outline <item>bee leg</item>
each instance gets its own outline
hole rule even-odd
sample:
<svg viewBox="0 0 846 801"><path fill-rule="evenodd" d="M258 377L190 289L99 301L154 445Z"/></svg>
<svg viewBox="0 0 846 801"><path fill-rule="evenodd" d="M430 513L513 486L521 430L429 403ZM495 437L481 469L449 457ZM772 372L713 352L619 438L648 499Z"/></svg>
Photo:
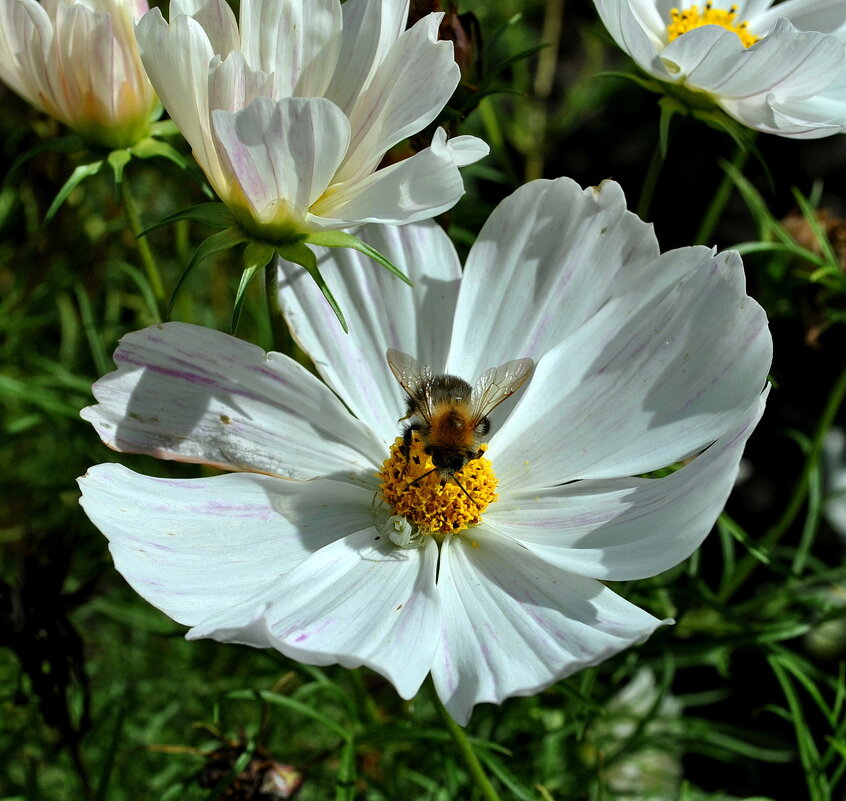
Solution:
<svg viewBox="0 0 846 801"><path fill-rule="evenodd" d="M410 424L404 429L403 436L403 440L402 453L406 463L408 463L413 433L415 431L420 430L421 426L418 424Z"/></svg>

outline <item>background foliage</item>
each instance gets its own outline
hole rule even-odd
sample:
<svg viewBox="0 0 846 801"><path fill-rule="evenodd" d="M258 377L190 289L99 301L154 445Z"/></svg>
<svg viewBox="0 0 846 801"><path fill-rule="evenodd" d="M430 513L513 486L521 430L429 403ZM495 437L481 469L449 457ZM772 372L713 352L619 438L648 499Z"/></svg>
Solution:
<svg viewBox="0 0 846 801"><path fill-rule="evenodd" d="M825 432L840 419L843 398L846 229L842 216L846 145L842 136L804 142L759 136L757 157L739 155L731 138L686 117L672 119L670 147L651 196L641 195L658 137L658 99L630 81L597 74L631 66L606 35L589 0L502 0L496 4L466 1L457 10L475 12L479 28L462 18L472 45L458 50L471 67L443 120L492 144L491 156L466 171L468 194L442 222L464 251L495 204L527 179L568 175L585 186L613 176L656 229L663 249L703 241L723 247L742 246L750 293L767 308L776 344L769 410L747 448L744 476L714 534L690 561L655 579L615 588L654 614L677 619L643 645L528 698L477 709L466 731L503 799L710 798L843 799L844 791L846 606L844 543L823 517L827 488L821 457ZM108 170L80 184L48 223L44 216L80 154L43 152L8 174L0 193L0 426L0 801L273 798L253 792L269 768L303 776L300 799L465 799L478 793L427 692L406 704L382 678L365 670L319 669L293 663L272 652L181 639L184 631L135 595L112 567L104 539L79 510L74 479L94 463L117 459L148 474L191 476L202 468L109 453L77 412L91 401L90 384L111 368L110 355L120 335L160 320L163 300L149 282L122 196ZM145 226L204 198L201 189L167 160L131 160L124 175ZM222 254L195 273L171 317L227 330L239 271L235 256ZM29 149L63 133L5 89L0 98L0 149L7 168ZM147 238L169 294L197 243L210 233L194 222L157 229ZM274 346L260 282L253 282L238 334L266 348ZM634 697L619 696L643 667L651 670L652 690L641 676ZM721 185L732 192L718 216L707 212Z"/></svg>

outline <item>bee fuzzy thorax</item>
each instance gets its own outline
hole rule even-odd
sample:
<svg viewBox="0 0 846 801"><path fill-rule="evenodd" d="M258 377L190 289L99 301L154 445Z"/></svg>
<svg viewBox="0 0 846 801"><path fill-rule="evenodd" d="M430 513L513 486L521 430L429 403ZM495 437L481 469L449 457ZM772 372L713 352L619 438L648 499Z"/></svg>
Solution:
<svg viewBox="0 0 846 801"><path fill-rule="evenodd" d="M407 460L405 455L406 447L403 437L396 438L378 476L381 480L380 488L383 499L390 506L393 515L400 515L423 534L439 534L456 533L480 522L484 509L497 499L496 491L497 481L490 461L482 455L469 461L454 475L445 475L436 468L419 435L415 431L410 440ZM487 446L481 445L479 449L483 455Z"/></svg>

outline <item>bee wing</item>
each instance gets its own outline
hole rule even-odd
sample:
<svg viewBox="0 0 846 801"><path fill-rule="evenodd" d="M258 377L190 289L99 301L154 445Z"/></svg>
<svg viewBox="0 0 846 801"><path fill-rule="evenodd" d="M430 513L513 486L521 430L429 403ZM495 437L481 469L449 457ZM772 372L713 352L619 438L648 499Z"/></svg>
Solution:
<svg viewBox="0 0 846 801"><path fill-rule="evenodd" d="M473 388L471 397L472 415L473 428L497 406L521 387L530 377L534 367L534 362L530 357L510 361L502 365L486 370L478 379Z"/></svg>
<svg viewBox="0 0 846 801"><path fill-rule="evenodd" d="M388 364L393 374L410 398L414 401L420 412L427 420L432 416L431 387L434 374L431 367L423 364L408 354L389 348L386 354Z"/></svg>

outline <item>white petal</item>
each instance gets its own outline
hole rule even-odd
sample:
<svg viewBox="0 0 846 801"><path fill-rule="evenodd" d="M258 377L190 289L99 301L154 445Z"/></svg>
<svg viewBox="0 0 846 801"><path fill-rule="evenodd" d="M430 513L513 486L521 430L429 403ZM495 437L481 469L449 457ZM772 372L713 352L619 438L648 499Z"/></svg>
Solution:
<svg viewBox="0 0 846 801"><path fill-rule="evenodd" d="M334 481L292 482L255 474L226 474L204 479L160 479L139 475L118 464L101 464L90 469L79 481L82 492L81 504L89 518L108 537L116 568L140 595L181 624L194 625L217 613L237 607L278 582L280 577L320 548L370 522L369 491Z"/></svg>
<svg viewBox="0 0 846 801"><path fill-rule="evenodd" d="M240 52L232 52L222 61L216 56L209 66L208 91L209 108L235 112L242 110L258 97L272 98L273 94L274 77L261 72L250 69Z"/></svg>
<svg viewBox="0 0 846 801"><path fill-rule="evenodd" d="M357 231L357 235L407 273L415 287L409 287L371 259L351 249L316 249L320 254L320 270L346 317L351 331L345 335L316 285L299 266L280 261L280 302L293 335L314 362L322 377L354 413L389 443L400 431L398 420L405 412L405 394L388 369L385 354L389 346L408 353L442 371L462 270L452 242L438 225L428 221L398 228L391 226L368 226Z"/></svg>
<svg viewBox="0 0 846 801"><path fill-rule="evenodd" d="M626 0L594 0L598 13L609 33L619 46L632 57L639 66L649 73L663 80L671 80L658 55L666 41L666 26L669 21L669 14L665 18L658 15L652 3L633 3Z"/></svg>
<svg viewBox="0 0 846 801"><path fill-rule="evenodd" d="M350 416L329 389L299 365L281 354L267 354L256 346L211 329L179 323L165 323L124 336L114 356L119 369L100 379L92 388L99 404L82 410L81 416L92 423L105 443L118 451L145 453L167 459L208 464L227 469L257 471L301 480L320 475L351 476L370 473L384 459L384 446L370 430Z"/></svg>
<svg viewBox="0 0 846 801"><path fill-rule="evenodd" d="M653 576L677 564L698 548L718 517L734 484L743 450L764 409L766 392L742 418L738 424L688 465L664 478L656 479L631 478L577 482L553 488L504 493L485 513L485 524L518 541L538 556L557 568L604 580L626 580Z"/></svg>
<svg viewBox="0 0 846 801"><path fill-rule="evenodd" d="M507 538L485 529L483 523L474 533L475 548L466 534L448 537L442 546L438 588L443 603L443 634L432 672L438 694L457 723L466 724L474 705L481 702L499 703L509 696L533 694L579 669L598 663L629 646L647 638L662 622L621 598L596 580L570 574L552 567Z"/></svg>
<svg viewBox="0 0 846 801"><path fill-rule="evenodd" d="M323 95L335 70L341 45L342 14L340 4L335 0L292 0L288 3L277 0L242 0L240 8L240 24L242 51L251 67L276 76L277 98L296 96L306 97Z"/></svg>
<svg viewBox="0 0 846 801"><path fill-rule="evenodd" d="M454 59L452 42L438 41L438 26L443 14L429 14L400 36L379 66L370 84L349 113L353 134L348 155L339 172L338 181L357 180L371 173L378 165L387 149L431 123L450 98L460 79L460 71Z"/></svg>
<svg viewBox="0 0 846 801"><path fill-rule="evenodd" d="M678 282L656 299L643 292L644 306L626 307L632 298L612 299L585 325L540 360L529 385L513 413L492 439L488 455L494 462L501 488L550 486L578 478L607 478L641 474L690 456L719 438L761 392L771 361L772 343L763 309L745 294L743 267L737 253L730 252L702 259L702 249L684 248L661 256L662 268L676 274Z"/></svg>
<svg viewBox="0 0 846 801"><path fill-rule="evenodd" d="M53 39L53 24L43 7L33 0L20 0L13 2L0 2L0 79L34 107L44 111L44 101L38 96L43 91L50 101L50 73L53 68L51 54Z"/></svg>
<svg viewBox="0 0 846 801"><path fill-rule="evenodd" d="M482 229L468 256L456 313L448 370L460 376L473 378L491 366L527 356L537 359L585 322L613 295L641 291L647 280L654 289L668 273L655 270L647 279L642 270L660 254L653 229L627 210L622 189L612 180L584 190L568 178L553 181L539 180L524 185L498 205Z"/></svg>
<svg viewBox="0 0 846 801"><path fill-rule="evenodd" d="M136 28L136 33L143 63L151 82L167 111L191 147L194 155L212 185L219 194L225 196L228 181L220 166L212 134L208 96L209 66L215 55L205 32L197 21L187 16L177 16L170 25L165 22L158 8L154 8L141 19Z"/></svg>
<svg viewBox="0 0 846 801"><path fill-rule="evenodd" d="M812 33L799 33L785 20L779 20L771 33L751 48L744 48L736 34L716 26L703 26L672 41L662 52L663 63L672 65L690 86L727 98L744 98L760 94L771 94L777 99L806 97L824 89L837 74L844 60L843 46L835 37Z"/></svg>
<svg viewBox="0 0 846 801"><path fill-rule="evenodd" d="M463 180L458 170L457 163L467 163L468 152L474 151L463 138L459 152L454 154L443 130L439 128L435 134L431 146L400 162L377 171L362 180L333 186L326 196L313 206L310 221L315 230L346 227L365 222L402 224L430 218L453 207L464 192ZM487 153L487 146L480 143L474 153Z"/></svg>
<svg viewBox="0 0 846 801"><path fill-rule="evenodd" d="M754 29L756 33L765 33L773 26L778 18L786 18L799 30L836 34L842 37L846 20L846 5L840 0L784 0L756 17Z"/></svg>
<svg viewBox="0 0 846 801"><path fill-rule="evenodd" d="M846 127L846 69L843 69L835 82L824 91L811 98L801 101L769 102L774 133L795 138L817 138L843 132Z"/></svg>
<svg viewBox="0 0 846 801"><path fill-rule="evenodd" d="M403 698L413 697L432 665L439 630L440 604L435 588L438 549L431 537L422 549L399 549L370 526L322 548L306 560L295 565L264 594L261 608L252 601L233 610L223 610L188 632L191 639L203 637L275 647L289 657L308 664L339 664L350 668L364 665L389 678Z"/></svg>
<svg viewBox="0 0 846 801"><path fill-rule="evenodd" d="M169 13L172 22L178 15L192 16L203 28L210 42L213 52L222 58L226 58L229 53L240 49L240 38L236 19L229 5L223 0L171 0Z"/></svg>
<svg viewBox="0 0 846 801"><path fill-rule="evenodd" d="M388 51L404 30L408 14L409 0L347 0L342 6L343 26L341 49L338 60L340 67L336 70L324 95L343 109L348 116L359 96L370 84L371 79L385 58Z"/></svg>
<svg viewBox="0 0 846 801"><path fill-rule="evenodd" d="M247 108L237 112L218 110L212 112L214 130L221 149L221 160L229 174L235 177L251 207L253 217L263 224L270 224L284 220L291 212L301 221L310 205L325 191L345 154L349 140L349 124L345 116L334 104L322 98L287 98L277 101L258 96Z"/></svg>

